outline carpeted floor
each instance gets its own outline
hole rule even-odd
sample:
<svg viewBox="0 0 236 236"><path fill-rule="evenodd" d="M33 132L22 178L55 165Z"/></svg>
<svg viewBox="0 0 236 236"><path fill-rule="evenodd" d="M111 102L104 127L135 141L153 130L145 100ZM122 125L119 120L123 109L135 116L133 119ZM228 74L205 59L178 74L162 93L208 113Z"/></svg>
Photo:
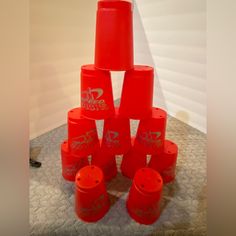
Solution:
<svg viewBox="0 0 236 236"><path fill-rule="evenodd" d="M66 125L62 126L43 135L31 141L31 155L33 158L37 156L37 160L42 162L42 167L38 169L30 168L30 229L31 235L49 236L58 235L62 236L87 235L120 235L124 236L143 235L162 235L173 236L194 235L198 236L206 234L206 135L191 127L169 116L167 124L167 138L175 142L179 148L179 154L177 164L177 174L175 183L164 186L164 191L162 205L162 212L158 221L152 225L146 226L137 223L130 218L126 210L125 205L128 191L131 184L130 180L124 177L119 173L117 177L107 184L107 188L111 199L112 206L104 218L96 223L85 223L76 218L74 211L74 187L73 183L66 182L61 175L60 148L60 143L67 138L67 129ZM133 121L131 124L133 136L136 131L137 123ZM100 137L102 132L102 123L100 120L97 124ZM117 165L120 167L121 157L117 157Z"/></svg>

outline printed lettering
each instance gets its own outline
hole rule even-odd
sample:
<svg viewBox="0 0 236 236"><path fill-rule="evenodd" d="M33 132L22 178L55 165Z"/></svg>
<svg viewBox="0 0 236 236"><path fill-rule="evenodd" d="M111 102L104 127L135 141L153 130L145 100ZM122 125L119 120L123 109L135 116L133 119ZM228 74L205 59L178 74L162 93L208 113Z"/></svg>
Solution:
<svg viewBox="0 0 236 236"><path fill-rule="evenodd" d="M72 175L76 174L80 166L80 163L76 163L72 165L68 165L63 168L63 173L66 175Z"/></svg>
<svg viewBox="0 0 236 236"><path fill-rule="evenodd" d="M148 131L146 132L141 133L137 136L137 140L142 144L149 147L152 146L156 147L160 147L162 143L161 138L160 140L161 132L154 132Z"/></svg>
<svg viewBox="0 0 236 236"><path fill-rule="evenodd" d="M104 99L100 99L100 98L103 94L103 89L99 88L95 88L93 89L89 88L86 90L82 91L81 100L81 105L84 109L92 111L108 110L109 108Z"/></svg>
<svg viewBox="0 0 236 236"><path fill-rule="evenodd" d="M76 137L72 139L71 148L75 150L80 150L86 148L90 145L93 144L96 139L97 133L96 134L96 129L92 129L94 130L91 130L80 136Z"/></svg>
<svg viewBox="0 0 236 236"><path fill-rule="evenodd" d="M105 135L104 138L105 138L105 142L106 146L110 148L113 147L119 147L120 145L120 143L118 139L119 135L119 133L117 132L108 130Z"/></svg>

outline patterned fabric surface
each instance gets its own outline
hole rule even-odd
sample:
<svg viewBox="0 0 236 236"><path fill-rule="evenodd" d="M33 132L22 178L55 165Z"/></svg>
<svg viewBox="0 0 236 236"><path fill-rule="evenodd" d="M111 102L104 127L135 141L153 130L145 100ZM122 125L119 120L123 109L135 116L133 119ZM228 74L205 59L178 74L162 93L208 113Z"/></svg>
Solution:
<svg viewBox="0 0 236 236"><path fill-rule="evenodd" d="M125 207L125 203L129 189L132 181L118 173L117 177L107 184L107 188L112 205L109 211L104 218L95 223L84 223L76 217L74 210L74 184L64 180L61 175L60 144L63 140L67 138L67 126L65 125L51 131L31 141L31 156L42 162L42 168L30 168L30 229L31 235L60 235L65 236L84 235L120 235L124 236L135 235L165 235L169 236L196 235L206 235L206 135L172 117L168 117L167 128L167 138L178 144L179 152L177 163L177 173L175 182L164 186L162 205L162 212L160 218L153 224L148 226L139 224L130 218ZM131 125L132 135L135 135L138 123L132 120ZM103 121L98 121L97 126L100 138L102 133ZM117 156L117 165L120 169L121 157Z"/></svg>

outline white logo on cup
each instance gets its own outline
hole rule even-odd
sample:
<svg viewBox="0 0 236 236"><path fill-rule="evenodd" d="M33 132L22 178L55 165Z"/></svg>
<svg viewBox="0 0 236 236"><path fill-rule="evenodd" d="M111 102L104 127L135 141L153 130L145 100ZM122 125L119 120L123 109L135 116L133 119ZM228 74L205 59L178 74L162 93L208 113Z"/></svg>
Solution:
<svg viewBox="0 0 236 236"><path fill-rule="evenodd" d="M118 141L119 133L117 132L108 130L105 135L105 142L107 147L116 147L120 146L119 139Z"/></svg>
<svg viewBox="0 0 236 236"><path fill-rule="evenodd" d="M110 109L109 108L104 99L100 99L100 98L103 94L104 93L103 89L99 88L93 88L95 89L89 88L86 90L82 91L82 95L81 98L82 104L81 104L84 109L92 111L106 110Z"/></svg>
<svg viewBox="0 0 236 236"><path fill-rule="evenodd" d="M137 140L142 144L146 146L152 146L154 145L156 147L160 147L162 143L161 138L160 140L161 132L157 132L147 131L148 132L139 133L137 137Z"/></svg>
<svg viewBox="0 0 236 236"><path fill-rule="evenodd" d="M68 165L63 167L63 173L66 175L75 175L79 169L81 164L82 163L73 163L75 164Z"/></svg>
<svg viewBox="0 0 236 236"><path fill-rule="evenodd" d="M94 130L91 130L80 136L73 138L71 145L71 148L74 149L81 149L86 148L94 142L96 137L96 129L92 129Z"/></svg>

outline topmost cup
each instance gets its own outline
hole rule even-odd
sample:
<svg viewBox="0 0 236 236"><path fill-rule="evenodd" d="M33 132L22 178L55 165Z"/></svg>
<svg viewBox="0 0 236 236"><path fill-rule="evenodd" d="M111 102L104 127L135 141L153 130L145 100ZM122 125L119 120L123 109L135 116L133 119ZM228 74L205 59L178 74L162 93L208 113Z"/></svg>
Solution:
<svg viewBox="0 0 236 236"><path fill-rule="evenodd" d="M96 30L95 57L95 66L100 69L115 71L125 71L133 68L133 21L132 17L133 13L131 1L119 0L99 0L98 3Z"/></svg>

